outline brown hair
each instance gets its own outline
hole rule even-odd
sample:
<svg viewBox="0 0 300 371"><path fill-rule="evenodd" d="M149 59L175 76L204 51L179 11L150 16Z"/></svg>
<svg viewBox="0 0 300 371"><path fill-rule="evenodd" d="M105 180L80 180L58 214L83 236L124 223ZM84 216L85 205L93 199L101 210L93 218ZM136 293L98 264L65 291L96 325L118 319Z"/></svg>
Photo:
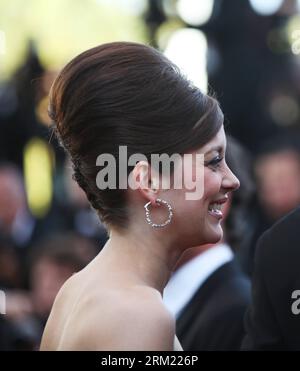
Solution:
<svg viewBox="0 0 300 371"><path fill-rule="evenodd" d="M91 204L97 211L102 221L109 226L125 227L128 221L128 215L126 207L126 192L121 189L110 189L100 190L96 184L96 176L100 169L95 162L100 153L111 153L118 162L119 146L127 146L128 157L136 153L144 154L150 161L151 154L182 154L188 151L200 148L214 137L223 123L223 115L216 100L204 94L180 73L179 69L161 53L152 47L132 42L114 42L101 45L86 51L76 57L64 67L54 82L50 94L49 114L56 126L56 132L61 143L70 155L73 163L74 177L85 192ZM127 168L129 173L133 168Z"/></svg>

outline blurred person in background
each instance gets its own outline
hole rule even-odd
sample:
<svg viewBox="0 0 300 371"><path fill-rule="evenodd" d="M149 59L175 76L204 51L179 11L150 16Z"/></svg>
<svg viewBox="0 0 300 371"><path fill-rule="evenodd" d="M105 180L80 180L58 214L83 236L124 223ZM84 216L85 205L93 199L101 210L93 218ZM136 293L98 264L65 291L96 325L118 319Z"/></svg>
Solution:
<svg viewBox="0 0 300 371"><path fill-rule="evenodd" d="M12 337L13 329L13 328L10 323L6 320L4 315L0 314L0 351L8 351L14 349L14 342Z"/></svg>
<svg viewBox="0 0 300 371"><path fill-rule="evenodd" d="M0 163L0 232L6 239L10 240L14 248L13 254L17 255L21 278L20 284L20 288L28 288L28 278L26 274L25 264L24 264L33 245L37 240L51 234L53 231L52 224L53 216L50 218L47 216L41 219L34 218L28 206L23 177L21 172L15 165L8 163ZM12 255L12 248L11 250L9 254Z"/></svg>
<svg viewBox="0 0 300 371"><path fill-rule="evenodd" d="M300 203L300 155L299 146L296 141L299 136L293 137L287 133L282 133L282 135L273 137L264 144L257 155L254 168L257 186L257 218L255 232L248 251L243 251L243 262L246 272L251 275L253 271L255 248L258 239L262 233L272 226L275 222L298 206Z"/></svg>
<svg viewBox="0 0 300 371"><path fill-rule="evenodd" d="M5 296L5 305L6 311L5 315L0 315L0 350L33 350L33 343L31 337L20 328L19 324L32 313L32 307L30 298L28 292L23 290L23 266L21 266L21 260L13 241L5 235L0 235L0 290L4 292Z"/></svg>
<svg viewBox="0 0 300 371"><path fill-rule="evenodd" d="M31 239L33 234L35 223L28 209L27 204L26 196L22 174L17 167L9 163L2 163L0 166L0 231L10 237L17 247L26 247Z"/></svg>
<svg viewBox="0 0 300 371"><path fill-rule="evenodd" d="M35 344L32 340L32 338L26 334L24 334L23 330L20 330L17 324L6 314L0 314L0 351L29 351L34 350Z"/></svg>
<svg viewBox="0 0 300 371"><path fill-rule="evenodd" d="M240 179L240 188L230 196L229 200L222 208L224 237L217 245L206 245L191 248L182 255L170 280L164 291L164 302L176 317L177 335L184 349L188 351L214 351L239 350L245 333L243 323L244 314L250 301L250 281L243 273L235 256L234 252L250 243L253 226L252 215L249 211L254 195L254 183L251 172L251 159L247 151L233 138L228 137L228 145L226 154L227 164Z"/></svg>
<svg viewBox="0 0 300 371"><path fill-rule="evenodd" d="M274 222L288 213L298 205L300 204L300 153L295 147L282 144L277 146L275 142L272 150L269 146L269 151L261 154L256 160L255 171L257 179L258 194L264 213L271 223Z"/></svg>
<svg viewBox="0 0 300 371"><path fill-rule="evenodd" d="M6 236L0 233L0 289L11 289L18 288L22 286L22 274L21 263L15 247L12 241Z"/></svg>
<svg viewBox="0 0 300 371"><path fill-rule="evenodd" d="M1 127L0 146L0 159L14 164L20 169L22 169L23 163L24 149L29 140L33 137L38 137L47 138L47 127L41 123L37 114L37 104L44 93L42 85L43 77L45 71L39 59L36 47L34 41L29 41L27 46L24 60L15 72L9 81L0 83L0 123Z"/></svg>
<svg viewBox="0 0 300 371"><path fill-rule="evenodd" d="M0 313L0 350L31 350L33 347L31 340L24 336L12 320L12 317L19 318L30 313L31 311L31 306L28 294L21 291L19 289L22 285L22 273L20 260L13 242L8 237L3 235L0 232L0 289L5 295L5 308L6 314ZM2 308L1 303L0 304L0 308ZM8 310L9 316L7 313Z"/></svg>
<svg viewBox="0 0 300 371"><path fill-rule="evenodd" d="M5 290L6 296L6 311L4 329L8 328L12 329L10 340L5 345L12 350L37 350L40 344L42 333L52 307L55 298L58 292L67 279L77 272L82 269L96 256L98 249L92 240L83 237L74 233L69 233L62 235L55 235L41 241L34 246L29 257L29 269L30 291L10 290Z"/></svg>

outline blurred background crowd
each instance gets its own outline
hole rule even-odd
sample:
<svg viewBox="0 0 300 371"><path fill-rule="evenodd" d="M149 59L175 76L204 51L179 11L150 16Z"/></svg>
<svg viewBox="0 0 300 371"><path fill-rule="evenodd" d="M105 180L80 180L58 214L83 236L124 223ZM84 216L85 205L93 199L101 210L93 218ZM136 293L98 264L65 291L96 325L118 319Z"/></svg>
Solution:
<svg viewBox="0 0 300 371"><path fill-rule="evenodd" d="M225 126L233 144L230 160L241 181L241 188L233 200L226 223L227 239L245 276L251 279L256 242L259 236L276 221L300 204L300 0L51 0L26 0L0 0L0 288L6 295L6 315L0 315L0 349L25 350L38 349L43 328L58 290L68 277L85 266L101 249L107 238L106 231L89 205L84 194L71 177L72 170L68 159L52 134L47 113L48 93L53 80L64 63L83 50L105 42L123 40L147 43L161 50L182 69L191 80L205 92L214 91L225 115Z"/></svg>

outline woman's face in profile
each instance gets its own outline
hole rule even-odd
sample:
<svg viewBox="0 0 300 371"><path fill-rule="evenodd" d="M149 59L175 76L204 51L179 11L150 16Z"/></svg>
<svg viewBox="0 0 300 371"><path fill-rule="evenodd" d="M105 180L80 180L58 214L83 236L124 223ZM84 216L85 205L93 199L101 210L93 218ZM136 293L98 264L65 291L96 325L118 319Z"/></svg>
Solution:
<svg viewBox="0 0 300 371"><path fill-rule="evenodd" d="M204 146L198 150L189 153L194 161L183 161L184 176L181 170L176 166L174 173L174 181L180 177L183 177L183 188L168 190L168 199L174 209L174 220L173 224L175 233L179 233L179 238L183 241L189 241L191 247L206 243L216 243L222 238L223 234L221 223L223 216L222 209L227 201L229 193L239 187L239 181L230 170L225 162L226 138L223 125L214 138Z"/></svg>

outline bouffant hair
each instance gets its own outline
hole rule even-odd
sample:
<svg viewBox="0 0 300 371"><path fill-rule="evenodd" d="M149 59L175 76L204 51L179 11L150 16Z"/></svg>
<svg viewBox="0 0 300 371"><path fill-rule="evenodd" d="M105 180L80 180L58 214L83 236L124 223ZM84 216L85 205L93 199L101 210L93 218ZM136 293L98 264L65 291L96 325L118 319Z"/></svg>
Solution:
<svg viewBox="0 0 300 371"><path fill-rule="evenodd" d="M150 46L131 42L114 42L100 45L84 52L73 59L63 68L52 85L50 95L49 114L53 122L58 139L70 156L73 164L74 178L85 192L89 201L107 227L113 226L125 228L129 220L128 208L125 189L98 189L96 182L97 173L101 170L96 164L97 157L104 152L113 155L118 165L119 146L126 146L128 158L133 154L142 153L150 162L151 154L181 154L202 147L216 135L223 123L223 115L216 99L203 93L187 79L173 63L162 53ZM128 167L129 174L133 167Z"/></svg>

